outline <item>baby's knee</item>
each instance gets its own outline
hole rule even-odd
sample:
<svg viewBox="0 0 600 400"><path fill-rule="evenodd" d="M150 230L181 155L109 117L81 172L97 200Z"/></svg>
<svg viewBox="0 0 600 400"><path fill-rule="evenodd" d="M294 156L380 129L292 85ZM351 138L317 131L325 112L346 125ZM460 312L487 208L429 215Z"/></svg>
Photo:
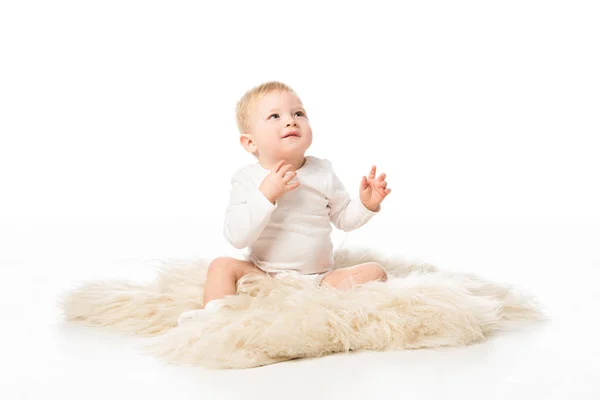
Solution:
<svg viewBox="0 0 600 400"><path fill-rule="evenodd" d="M387 281L387 274L385 270L381 264L374 262L370 262L365 265L365 266L368 270L372 278L372 280L383 281Z"/></svg>
<svg viewBox="0 0 600 400"><path fill-rule="evenodd" d="M217 275L220 276L225 275L230 276L238 280L250 273L262 272L250 262L236 259L231 257L218 257L209 264L208 270L208 274L213 276Z"/></svg>
<svg viewBox="0 0 600 400"><path fill-rule="evenodd" d="M235 272L235 266L234 259L229 257L218 257L211 262L208 267L208 274L214 274L231 273Z"/></svg>

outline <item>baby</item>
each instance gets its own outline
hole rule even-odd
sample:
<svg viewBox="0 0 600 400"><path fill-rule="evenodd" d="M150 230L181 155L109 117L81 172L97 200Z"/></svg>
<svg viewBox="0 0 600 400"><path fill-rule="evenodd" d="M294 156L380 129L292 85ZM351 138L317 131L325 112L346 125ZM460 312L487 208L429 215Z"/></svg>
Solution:
<svg viewBox="0 0 600 400"><path fill-rule="evenodd" d="M300 278L313 280L315 284L343 289L371 281L385 281L388 277L381 265L373 262L333 270L333 246L330 236L332 230L331 223L346 232L359 228L380 211L380 204L391 191L385 180L386 174L381 174L376 179L376 166L372 167L367 177L363 176L359 188L359 198L351 198L334 172L328 160L305 155L312 142L312 132L307 114L300 99L292 89L280 82L267 82L248 91L237 104L236 116L242 147L256 157L258 162L239 169L232 178L230 199L224 225L224 236L237 249L247 249L243 259L220 257L210 262L204 293L204 309L184 312L179 319L179 323L193 319L208 311L214 311L221 307L220 298L236 294L237 281L247 274L267 274L276 277L282 274L293 274Z"/></svg>

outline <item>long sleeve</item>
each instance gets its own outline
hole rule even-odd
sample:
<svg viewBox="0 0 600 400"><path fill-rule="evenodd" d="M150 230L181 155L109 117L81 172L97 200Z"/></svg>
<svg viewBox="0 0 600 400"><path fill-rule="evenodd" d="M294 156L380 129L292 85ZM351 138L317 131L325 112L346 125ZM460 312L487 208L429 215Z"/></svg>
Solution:
<svg viewBox="0 0 600 400"><path fill-rule="evenodd" d="M365 207L360 198L351 198L344 186L332 169L330 172L332 181L331 184L332 191L329 199L330 215L330 220L334 225L337 228L347 232L358 228L365 224L375 215L379 212L380 208L375 212L371 211Z"/></svg>
<svg viewBox="0 0 600 400"><path fill-rule="evenodd" d="M257 239L267 224L272 213L277 207L268 200L257 187L254 187L250 184L241 180L238 174L231 179L232 186L229 204L226 211L226 216L224 226L224 236L228 242L238 249L245 248Z"/></svg>

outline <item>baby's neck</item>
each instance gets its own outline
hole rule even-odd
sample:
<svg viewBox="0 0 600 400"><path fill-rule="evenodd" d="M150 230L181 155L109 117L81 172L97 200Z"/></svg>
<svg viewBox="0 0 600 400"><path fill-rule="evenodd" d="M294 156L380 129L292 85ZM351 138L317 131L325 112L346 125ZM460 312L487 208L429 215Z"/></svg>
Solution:
<svg viewBox="0 0 600 400"><path fill-rule="evenodd" d="M272 169L281 159L285 159L285 164L292 164L294 170L298 170L304 165L305 161L305 157L303 154L297 157L291 157L283 158L276 160L272 161L262 160L259 159L259 164L265 169Z"/></svg>

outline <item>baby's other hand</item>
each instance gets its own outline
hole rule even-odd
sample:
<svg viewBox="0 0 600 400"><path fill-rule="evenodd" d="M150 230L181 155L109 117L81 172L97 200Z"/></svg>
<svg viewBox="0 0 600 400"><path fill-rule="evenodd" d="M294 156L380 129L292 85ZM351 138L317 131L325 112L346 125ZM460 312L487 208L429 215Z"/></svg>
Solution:
<svg viewBox="0 0 600 400"><path fill-rule="evenodd" d="M392 189L387 187L386 174L382 173L376 179L376 166L372 166L371 170L368 177L363 176L361 181L359 193L360 193L360 199L365 206L365 207L374 212L378 212L381 202L388 196Z"/></svg>
<svg viewBox="0 0 600 400"><path fill-rule="evenodd" d="M271 203L275 204L275 201L285 193L295 189L301 184L299 182L289 183L298 173L295 171L289 171L294 167L290 164L285 164L285 160L281 160L273 167L268 175L264 179L259 187L259 189Z"/></svg>

